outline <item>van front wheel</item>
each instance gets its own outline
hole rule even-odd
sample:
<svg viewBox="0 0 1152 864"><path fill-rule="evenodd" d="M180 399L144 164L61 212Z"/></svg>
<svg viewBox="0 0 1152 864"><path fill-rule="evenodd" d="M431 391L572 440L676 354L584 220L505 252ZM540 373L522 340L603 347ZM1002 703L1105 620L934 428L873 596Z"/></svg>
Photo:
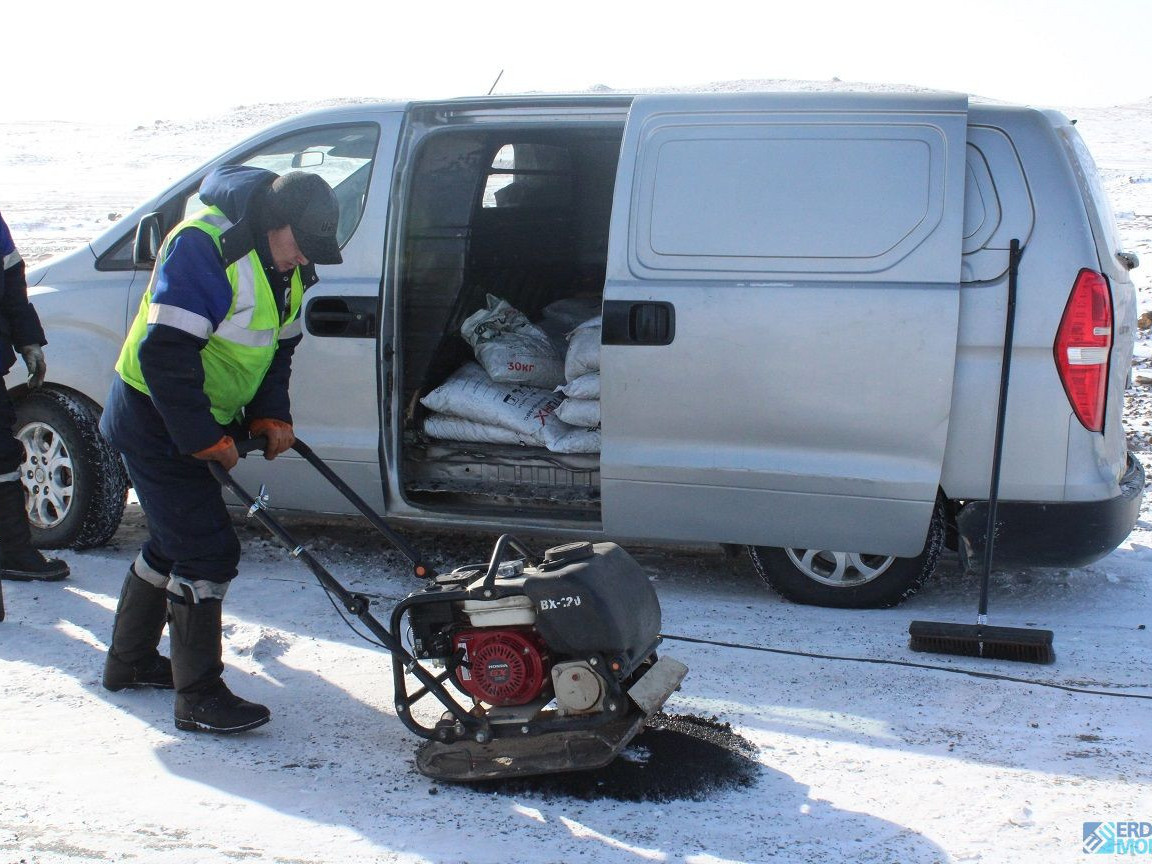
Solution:
<svg viewBox="0 0 1152 864"><path fill-rule="evenodd" d="M931 520L924 550L919 556L908 558L824 550L749 546L749 552L756 571L771 588L787 599L801 604L840 608L887 608L897 605L917 591L933 573L944 541L945 521L942 503L938 502Z"/></svg>
<svg viewBox="0 0 1152 864"><path fill-rule="evenodd" d="M43 388L28 393L15 404L17 419L14 431L25 450L25 459L20 469L33 545L53 549L70 547L80 549L105 545L115 533L122 517L127 495L128 479L121 458L98 432L99 407L77 393Z"/></svg>

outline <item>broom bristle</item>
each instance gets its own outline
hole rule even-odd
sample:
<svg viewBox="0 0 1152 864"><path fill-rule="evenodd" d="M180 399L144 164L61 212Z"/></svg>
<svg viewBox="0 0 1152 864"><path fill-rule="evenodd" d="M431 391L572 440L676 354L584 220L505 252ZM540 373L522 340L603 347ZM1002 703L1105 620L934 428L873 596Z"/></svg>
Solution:
<svg viewBox="0 0 1152 864"><path fill-rule="evenodd" d="M980 657L980 647L977 641L969 639L957 639L942 637L914 636L909 639L909 647L916 652L935 653Z"/></svg>
<svg viewBox="0 0 1152 864"><path fill-rule="evenodd" d="M909 646L913 651L975 657L1041 664L1049 664L1055 661L1052 631L1047 630L919 621L912 621L909 627Z"/></svg>

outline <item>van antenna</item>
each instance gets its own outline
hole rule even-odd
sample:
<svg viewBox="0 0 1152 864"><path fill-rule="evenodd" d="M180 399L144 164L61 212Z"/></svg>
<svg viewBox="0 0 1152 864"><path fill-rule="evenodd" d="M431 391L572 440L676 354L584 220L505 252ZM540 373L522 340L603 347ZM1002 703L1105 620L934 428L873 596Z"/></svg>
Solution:
<svg viewBox="0 0 1152 864"><path fill-rule="evenodd" d="M491 95L495 89L499 81L503 74L504 70L501 69L489 90L487 95Z"/></svg>

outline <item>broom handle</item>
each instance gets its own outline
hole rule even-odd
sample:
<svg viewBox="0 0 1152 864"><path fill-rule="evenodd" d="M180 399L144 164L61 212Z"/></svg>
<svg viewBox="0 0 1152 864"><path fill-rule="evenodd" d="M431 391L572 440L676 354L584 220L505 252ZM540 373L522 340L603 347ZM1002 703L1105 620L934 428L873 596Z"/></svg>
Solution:
<svg viewBox="0 0 1152 864"><path fill-rule="evenodd" d="M1018 271L1019 263L1022 253L1019 240L1011 240L1008 274L1008 290L1002 363L988 507L977 623L982 625L987 623L987 614L990 574L992 562L1006 410L1006 404L1013 339Z"/></svg>

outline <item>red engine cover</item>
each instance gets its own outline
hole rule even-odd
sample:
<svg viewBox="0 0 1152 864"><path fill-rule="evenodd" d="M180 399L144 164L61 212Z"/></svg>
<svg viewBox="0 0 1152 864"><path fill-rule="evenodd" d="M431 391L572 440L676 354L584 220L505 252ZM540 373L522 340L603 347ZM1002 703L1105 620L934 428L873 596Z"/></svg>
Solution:
<svg viewBox="0 0 1152 864"><path fill-rule="evenodd" d="M540 695L546 683L550 683L550 664L546 646L531 627L460 630L454 638L454 648L465 650L464 663L457 670L457 679L464 690L480 700L494 706L510 706L526 704Z"/></svg>

